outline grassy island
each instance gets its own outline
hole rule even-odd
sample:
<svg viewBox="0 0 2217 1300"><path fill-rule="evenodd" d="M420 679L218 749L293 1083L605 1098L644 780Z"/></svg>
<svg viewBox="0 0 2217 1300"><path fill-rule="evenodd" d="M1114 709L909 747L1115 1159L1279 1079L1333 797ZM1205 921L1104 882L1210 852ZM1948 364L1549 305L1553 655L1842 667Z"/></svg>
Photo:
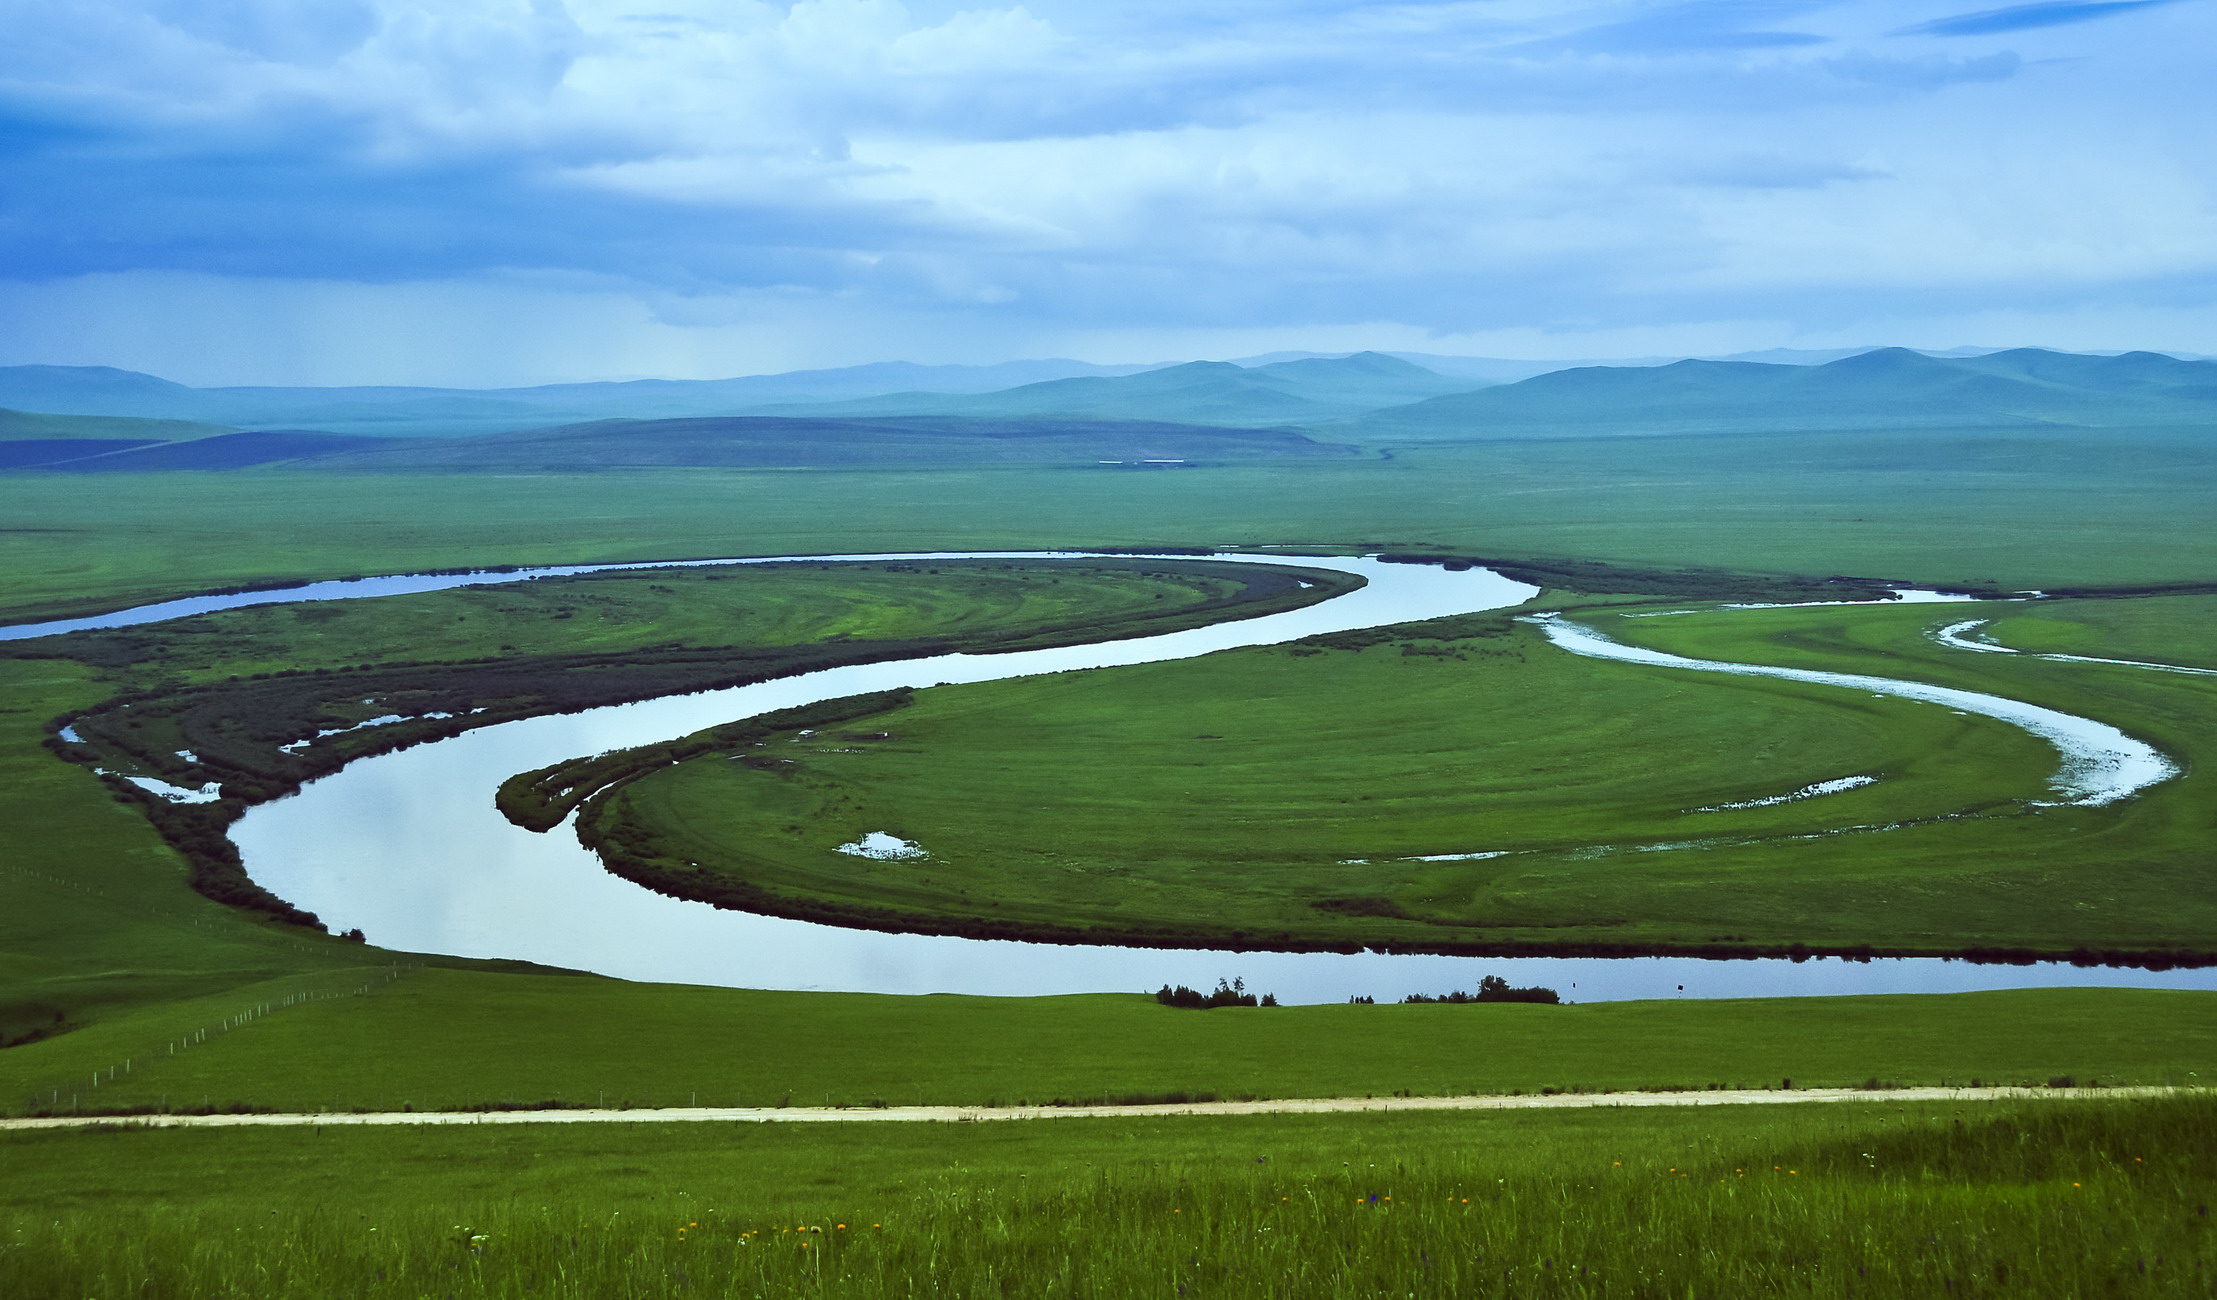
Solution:
<svg viewBox="0 0 2217 1300"><path fill-rule="evenodd" d="M655 770L593 804L580 832L617 868L669 891L764 911L895 929L1204 946L1402 945L1450 951L1815 950L1924 953L2122 951L2187 955L2217 947L2204 756L2217 727L2217 681L2132 668L1958 651L1931 642L1933 627L1970 618L1996 619L1997 635L2103 646L2102 629L2129 625L2133 653L2190 663L2217 631L2217 598L2172 596L2143 614L2136 600L1704 610L1652 605L1589 605L1568 615L1617 638L1699 658L1827 669L1955 685L2095 717L2150 740L2187 771L2116 807L2046 808L2059 759L2049 744L2000 721L1853 689L1574 658L1507 615L1456 619L1083 675L938 688L836 731L772 737ZM869 830L919 844L929 857L873 862L837 850ZM1854 787L1795 798L1846 778Z"/></svg>

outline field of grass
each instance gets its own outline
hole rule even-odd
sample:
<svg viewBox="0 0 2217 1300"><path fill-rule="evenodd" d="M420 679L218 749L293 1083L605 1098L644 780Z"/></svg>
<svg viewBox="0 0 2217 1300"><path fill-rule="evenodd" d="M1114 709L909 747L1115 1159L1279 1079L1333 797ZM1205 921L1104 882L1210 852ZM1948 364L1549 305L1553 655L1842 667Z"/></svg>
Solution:
<svg viewBox="0 0 2217 1300"><path fill-rule="evenodd" d="M2059 761L2048 744L1993 720L1851 690L1574 658L1520 623L1448 620L1389 637L1354 636L1083 675L936 689L855 725L890 739L857 746L842 733L772 742L778 766L698 758L617 789L588 813L590 832L617 869L710 901L959 932L1288 943L1794 945L1927 951L2217 948L2217 900L2201 754L2217 728L2217 690L2198 678L1946 650L1928 641L1929 626L1983 612L2017 618L2024 605L1726 610L1654 619L1615 605L1576 615L1618 637L1697 657L1901 676L2027 699L2123 726L2184 761L2188 774L2113 808L2036 808ZM2208 641L2217 600L2173 598L2133 644L2158 657ZM865 862L833 851L868 830L920 843L930 859ZM1877 783L1820 798L1736 808L1851 775Z"/></svg>
<svg viewBox="0 0 2217 1300"><path fill-rule="evenodd" d="M598 1296L660 1294L1307 1296L1857 1295L2205 1296L2217 1282L2211 1102L2195 1098L1974 1106L1863 1104L1769 1109L1060 1121L972 1126L523 1126L457 1130L175 1131L15 1134L0 1137L0 1290L19 1295Z"/></svg>
<svg viewBox="0 0 2217 1300"><path fill-rule="evenodd" d="M1184 1011L1136 994L1011 999L781 992L638 984L576 976L363 968L324 977L326 991L370 990L281 1007L170 1053L180 1036L274 999L267 988L120 1017L0 1055L0 1110L78 1111L247 1106L278 1110L447 1109L560 1102L580 1106L957 1104L1083 1102L1117 1098L1379 1096L1778 1085L2041 1083L2060 1076L2118 1084L2189 1084L2217 1076L2217 993L2172 990L2070 989L1812 999L1680 1000L1547 1007L1517 1004L1326 1006Z"/></svg>
<svg viewBox="0 0 2217 1300"><path fill-rule="evenodd" d="M910 706L808 738L772 742L783 766L742 765L717 754L655 772L613 793L594 821L633 854L673 863L698 861L779 898L854 909L1109 934L1454 940L1456 925L1478 941L1508 938L1518 922L1473 899L1468 880L1532 868L1529 853L1578 863L1645 844L1723 835L1801 832L2010 804L2039 790L2054 764L2047 746L1999 723L1905 701L1573 658L1503 617L1459 639L1401 638L1359 648L1275 647L1121 670L921 691ZM1804 805L1705 813L1687 810L1785 793L1820 780L1883 771L1882 785ZM877 829L923 845L930 861L859 861L834 847ZM1636 900L1619 899L1588 927L1636 919ZM1516 852L1509 862L1419 862L1418 858ZM891 732L891 739L857 746L848 731Z"/></svg>
<svg viewBox="0 0 2217 1300"><path fill-rule="evenodd" d="M190 889L185 866L134 806L114 800L93 776L40 747L48 718L105 699L111 691L90 668L70 661L0 661L0 823L7 827L8 846L0 865L0 1043L66 1028L130 1007L190 998L260 981L357 965L364 960L358 947L211 902ZM18 1049L8 1048L0 1061L14 1060Z"/></svg>
<svg viewBox="0 0 2217 1300"><path fill-rule="evenodd" d="M1193 560L1179 565L1109 559L1083 563L951 561L930 565L846 563L608 572L368 599L252 607L108 632L77 633L47 644L144 681L208 682L257 673L377 664L455 662L518 655L608 654L675 647L798 646L845 641L1028 636L1052 629L1160 619L1175 628L1196 608L1213 615L1245 587L1253 574Z"/></svg>
<svg viewBox="0 0 2217 1300"><path fill-rule="evenodd" d="M1980 631L2010 648L2039 653L2062 653L2141 660L2217 669L2217 597L2201 595L2108 600L2061 599L1985 612L2001 614Z"/></svg>
<svg viewBox="0 0 2217 1300"><path fill-rule="evenodd" d="M925 549L1016 549L1108 544L1280 544L1454 551L1950 581L1992 580L2008 587L2217 580L2217 536L2203 525L2217 505L2217 450L2205 436L2109 430L2095 436L1872 433L1515 443L1399 449L1394 459L1141 473L960 469L928 472L648 472L561 476L344 476L268 471L0 479L1 617L24 619L101 609L236 582L483 564Z"/></svg>
<svg viewBox="0 0 2217 1300"><path fill-rule="evenodd" d="M946 565L936 573L890 566L788 566L732 572L669 571L562 579L350 602L233 611L114 633L8 643L0 660L0 819L11 839L0 869L0 1044L68 1027L116 1006L179 998L365 961L362 950L301 926L271 924L193 893L188 865L152 828L135 801L43 747L52 718L88 713L119 694L147 692L115 728L118 746L100 751L103 765L188 782L245 780L280 760L265 775L298 777L314 754L277 754L276 743L324 727L339 728L400 706L382 696L365 705L366 666L413 665L401 675L421 689L495 670L513 677L535 663L568 664L560 655L813 645L812 654L937 638L971 644L1016 643L1081 626L1096 634L1220 617L1253 576L1111 560L1087 565ZM298 717L259 718L256 702L281 689L315 707ZM378 728L315 743L376 744ZM199 712L164 713L170 697L206 703ZM185 728L205 712L208 729Z"/></svg>
<svg viewBox="0 0 2217 1300"><path fill-rule="evenodd" d="M1008 1127L5 1134L0 1142L0 1294L625 1294L700 1286L763 1294L1596 1294L2208 1294L2209 1111L2203 1102L1953 1111L1941 1107L1065 1123ZM326 1107L1030 1100L1884 1082L2200 1082L2217 1068L2217 996L2128 990L1578 1006L1360 1006L1180 1012L1135 995L1005 1000L765 993L649 985L385 953L207 901L138 811L40 746L47 723L137 686L196 689L254 673L477 657L648 656L669 645L809 644L1040 625L1210 599L1210 590L1016 583L936 601L943 574L851 578L833 594L792 570L774 600L691 575L222 617L211 632L107 638L104 660L0 658L0 1103L22 1107ZM2009 815L2045 778L2045 752L1990 721L1778 683L1733 682L1556 656L1530 632L1225 656L995 712L981 693L928 692L870 763L918 765L918 738L1014 851L1017 799L1050 830L1066 795L1159 797L1071 825L1121 853L1180 864L1145 904L1173 917L1276 907L1334 935L1754 942L2211 946L2217 922L2200 751L2212 733L2209 686L2177 677L1941 651L1922 640L1924 610L1738 612L1615 622L1611 634L1693 654L1877 671L1999 691L2117 722L2189 761L2188 776L2122 808ZM2043 586L2217 582L2217 457L2204 438L2108 431L2096 438L1883 434L1398 448L1389 460L1130 474L1032 470L372 478L265 472L0 479L0 619L73 614L234 583L480 564L911 549L1224 544L1396 549ZM2175 598L1991 607L2000 640L2030 648L2208 663L2210 601ZM1294 872L1236 881L1237 853L1293 846L1362 882L1334 912L1307 906ZM1887 778L1839 800L1696 816L1683 807L1780 792L1843 766ZM1789 842L1761 837L1868 816L1960 807L1995 815L1872 836ZM1759 843L1696 853L1596 853L1686 822L1736 829ZM885 788L825 790L823 809L889 818L908 793ZM1519 858L1386 866L1378 859L1489 849L1520 835ZM1086 872L1061 868L1064 892L1026 906L1098 905ZM1330 790L1273 784L1272 772L1330 776ZM786 743L818 775L847 758Z"/></svg>

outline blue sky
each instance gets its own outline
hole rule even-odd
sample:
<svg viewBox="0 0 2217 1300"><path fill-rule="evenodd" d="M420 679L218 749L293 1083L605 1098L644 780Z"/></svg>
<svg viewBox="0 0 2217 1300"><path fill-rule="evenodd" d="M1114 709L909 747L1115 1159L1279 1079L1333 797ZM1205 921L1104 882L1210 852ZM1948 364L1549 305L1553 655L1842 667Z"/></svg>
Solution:
<svg viewBox="0 0 2217 1300"><path fill-rule="evenodd" d="M881 0L0 0L0 363L120 364L194 382L513 383L652 375L703 377L897 358L940 363L1055 355L1124 362L1371 347L1508 356L1581 357L1879 343L2217 350L2216 4L2201 0L1968 6L1923 0L1646 3L1041 0L1006 7Z"/></svg>

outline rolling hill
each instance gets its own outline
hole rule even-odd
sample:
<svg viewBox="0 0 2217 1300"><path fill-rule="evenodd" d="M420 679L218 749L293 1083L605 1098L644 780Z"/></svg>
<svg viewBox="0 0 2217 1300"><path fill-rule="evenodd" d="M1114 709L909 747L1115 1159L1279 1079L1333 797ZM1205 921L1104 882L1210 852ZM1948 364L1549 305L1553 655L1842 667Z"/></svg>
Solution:
<svg viewBox="0 0 2217 1300"><path fill-rule="evenodd" d="M735 414L769 405L834 401L904 390L937 393L974 393L1073 376L1122 375L1146 369L1055 359L976 366L927 366L901 362L704 381L649 380L476 390L417 387L258 387L196 388L137 372L106 367L0 366L0 407L85 416L153 417L388 436L451 436L539 427L602 418L643 418Z"/></svg>
<svg viewBox="0 0 2217 1300"><path fill-rule="evenodd" d="M1041 419L989 420L928 416L878 419L727 417L600 422L466 438L412 439L320 458L312 469L367 472L571 472L664 467L774 468L1024 464L1142 468L1233 461L1346 457L1360 454L1351 446L1314 440L1290 430L1211 427L1144 421Z"/></svg>
<svg viewBox="0 0 2217 1300"><path fill-rule="evenodd" d="M1197 361L1120 377L1080 377L1030 384L992 393L958 396L908 392L809 408L809 414L858 416L937 414L981 417L1056 416L1160 420L1206 424L1317 424L1478 386L1475 380L1451 378L1384 354L1366 352L1340 358L1307 358L1246 367L1224 362ZM800 414L796 408L780 408L780 414Z"/></svg>
<svg viewBox="0 0 2217 1300"><path fill-rule="evenodd" d="M235 432L223 426L172 420L46 414L0 409L0 471L86 461L134 449L186 443Z"/></svg>
<svg viewBox="0 0 2217 1300"><path fill-rule="evenodd" d="M306 431L274 430L270 431L228 431L204 438L119 448L109 454L48 464L45 468L68 473L124 473L181 470L217 471L293 462L310 462L339 453L388 446L408 440Z"/></svg>
<svg viewBox="0 0 2217 1300"><path fill-rule="evenodd" d="M1368 439L1446 440L1498 437L1576 437L1716 432L1888 429L2217 426L2217 361L2184 361L2146 351L2105 357L2022 348L1972 357L1939 357L1888 347L1815 366L1690 360L1657 367L1574 369L1371 413L1346 427Z"/></svg>

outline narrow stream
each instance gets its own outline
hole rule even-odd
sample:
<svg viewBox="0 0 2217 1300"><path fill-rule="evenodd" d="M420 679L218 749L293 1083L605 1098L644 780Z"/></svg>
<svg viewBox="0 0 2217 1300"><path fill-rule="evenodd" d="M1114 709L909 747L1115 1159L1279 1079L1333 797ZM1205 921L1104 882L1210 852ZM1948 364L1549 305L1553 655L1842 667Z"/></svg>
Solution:
<svg viewBox="0 0 2217 1300"><path fill-rule="evenodd" d="M276 894L320 914L333 929L361 928L374 943L403 950L521 959L633 979L758 988L1005 995L1147 990L1169 982L1204 987L1234 976L1291 1004L1472 989L1482 973L1558 988L1570 1000L1933 992L2063 985L2217 988L2217 970L2156 972L2059 966L1981 966L1936 959L1841 961L1531 958L1506 959L1374 954L1243 953L1049 945L868 932L726 911L662 897L608 874L565 827L537 835L511 825L493 809L492 793L506 776L575 756L659 741L751 714L849 694L1169 660L1339 631L1514 606L1534 590L1481 569L1461 572L1359 559L1254 555L1252 561L1330 569L1364 576L1367 587L1305 609L1159 636L1005 655L958 655L840 668L749 686L501 724L354 763L288 799L254 808L233 829L250 874ZM238 605L369 596L591 571L671 566L643 563L456 575L414 575L203 599ZM132 624L205 611L170 602L90 619L0 629L0 639ZM1035 552L792 557L801 560L1047 558ZM1991 716L2034 707L1985 696ZM791 562L763 559L692 564Z"/></svg>
<svg viewBox="0 0 2217 1300"><path fill-rule="evenodd" d="M2055 745L2064 762L2051 783L2061 803L2096 807L2117 802L2178 774L2178 766L2153 747L2105 723L2022 702L1966 690L1867 675L1696 659L1615 641L1590 628L1547 613L1524 618L1540 627L1552 643L1574 654L1663 667L1790 680L1848 688L1928 702L2005 721Z"/></svg>
<svg viewBox="0 0 2217 1300"><path fill-rule="evenodd" d="M2144 670L2185 675L2217 677L2217 669L2203 668L2157 662L2018 650L1995 642L1979 630L1994 621L1990 619L1976 619L1957 622L1934 629L1929 635L1935 642L1953 649L2018 656L2057 662L2082 663L2130 667Z"/></svg>

